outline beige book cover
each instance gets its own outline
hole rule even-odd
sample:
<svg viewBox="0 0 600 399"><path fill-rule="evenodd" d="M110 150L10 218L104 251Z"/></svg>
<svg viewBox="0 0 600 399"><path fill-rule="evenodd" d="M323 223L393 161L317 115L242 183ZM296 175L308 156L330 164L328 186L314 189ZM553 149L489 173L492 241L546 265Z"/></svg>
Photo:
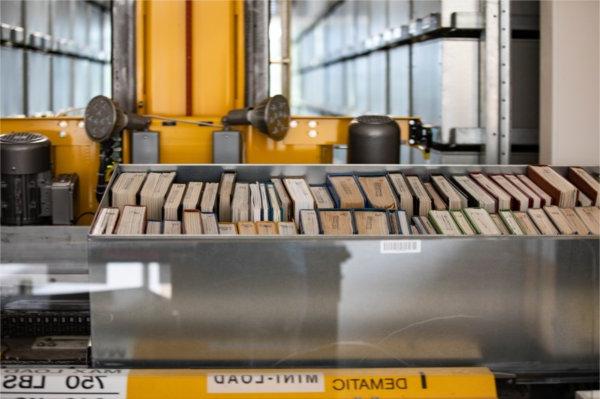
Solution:
<svg viewBox="0 0 600 399"><path fill-rule="evenodd" d="M224 222L232 222L231 207L232 195L236 176L236 172L226 172L221 175L219 190L219 205L218 209L219 219Z"/></svg>
<svg viewBox="0 0 600 399"><path fill-rule="evenodd" d="M543 208L546 213L548 217L561 234L566 235L571 235L576 233L575 229L571 225L566 218L558 206L546 206Z"/></svg>
<svg viewBox="0 0 600 399"><path fill-rule="evenodd" d="M552 205L552 197L525 175L517 175L517 178L539 196L541 200L540 207L546 205Z"/></svg>
<svg viewBox="0 0 600 399"><path fill-rule="evenodd" d="M288 194L291 199L293 206L294 221L298 223L300 216L300 210L305 209L315 209L314 199L309 187L304 178L300 177L288 177L283 179L283 182ZM273 181L275 185L275 180L273 180Z"/></svg>
<svg viewBox="0 0 600 399"><path fill-rule="evenodd" d="M188 182L186 190L183 198L182 205L183 209L198 209L199 204L203 186L203 182Z"/></svg>
<svg viewBox="0 0 600 399"><path fill-rule="evenodd" d="M212 235L219 235L219 230L216 215L213 213L201 213L200 218L201 218L202 228L203 234Z"/></svg>
<svg viewBox="0 0 600 399"><path fill-rule="evenodd" d="M500 231L502 235L509 235L511 234L509 230L499 215L500 214L490 214L490 216Z"/></svg>
<svg viewBox="0 0 600 399"><path fill-rule="evenodd" d="M221 235L237 235L238 233L236 224L227 222L225 223L226 222L222 223L218 223L219 233Z"/></svg>
<svg viewBox="0 0 600 399"><path fill-rule="evenodd" d="M534 191L521 180L516 176L507 174L502 176L506 178L506 179L522 193L529 198L529 207L534 208L540 208L542 204L542 198ZM525 209L523 212L527 211Z"/></svg>
<svg viewBox="0 0 600 399"><path fill-rule="evenodd" d="M279 235L283 235L287 236L292 235L297 235L298 233L297 232L295 223L291 222L278 222L277 224L277 228Z"/></svg>
<svg viewBox="0 0 600 399"><path fill-rule="evenodd" d="M497 207L496 200L482 188L471 178L468 176L462 175L453 176L454 181L464 190L466 194L470 196L475 203L480 207L484 209L489 213L494 213Z"/></svg>
<svg viewBox="0 0 600 399"><path fill-rule="evenodd" d="M526 211L529 207L530 198L526 195L520 190L503 175L492 175L491 179L497 184L510 196L511 208L518 211Z"/></svg>
<svg viewBox="0 0 600 399"><path fill-rule="evenodd" d="M404 210L406 213L408 218L412 218L414 211L414 201L413 196L407 184L404 176L400 173L389 173L388 177L398 197L399 201L399 209Z"/></svg>
<svg viewBox="0 0 600 399"><path fill-rule="evenodd" d="M237 222L237 227L239 235L257 235L256 227L254 222L246 221L242 222Z"/></svg>
<svg viewBox="0 0 600 399"><path fill-rule="evenodd" d="M153 235L161 234L162 224L161 222L157 221L148 221L146 225L146 229L145 234L149 235L150 234L155 234Z"/></svg>
<svg viewBox="0 0 600 399"><path fill-rule="evenodd" d="M446 210L447 208L446 204L441 197L434 187L432 183L428 182L422 184L429 195L432 201L433 207L437 210Z"/></svg>
<svg viewBox="0 0 600 399"><path fill-rule="evenodd" d="M469 221L466 218L462 210L454 210L449 212L450 213L463 234L471 236L476 234L476 233Z"/></svg>
<svg viewBox="0 0 600 399"><path fill-rule="evenodd" d="M543 209L529 209L527 212L531 219L542 235L558 235L559 233L555 226L552 223L546 214Z"/></svg>
<svg viewBox="0 0 600 399"><path fill-rule="evenodd" d="M576 206L577 196L577 188L549 166L543 166L529 165L527 168L527 175L532 181L549 195L551 196L554 204L562 208L568 208Z"/></svg>
<svg viewBox="0 0 600 399"><path fill-rule="evenodd" d="M580 167L570 167L568 170L568 177L571 182L582 192L588 197L595 206L600 206L600 181L594 178L584 169Z"/></svg>
<svg viewBox="0 0 600 399"><path fill-rule="evenodd" d="M127 205L123 207L123 211L118 223L116 230L116 235L131 235L144 234L144 231L146 223L146 207L142 206L131 206Z"/></svg>
<svg viewBox="0 0 600 399"><path fill-rule="evenodd" d="M328 176L329 183L339 202L338 207L341 208L365 208L365 201L357 182L354 176Z"/></svg>
<svg viewBox="0 0 600 399"><path fill-rule="evenodd" d="M267 221L260 221L255 223L258 236L259 235L278 235L277 226L275 222Z"/></svg>
<svg viewBox="0 0 600 399"><path fill-rule="evenodd" d="M238 182L235 186L234 191L231 207L231 216L232 222L245 222L251 220L250 207L250 185L247 183L242 183Z"/></svg>
<svg viewBox="0 0 600 399"><path fill-rule="evenodd" d="M481 173L472 173L470 176L473 180L483 188L486 193L492 196L495 200L496 206L496 210L511 210L511 197L506 191L493 181L485 175Z"/></svg>
<svg viewBox="0 0 600 399"><path fill-rule="evenodd" d="M591 206L589 207L578 207L574 208L576 213L580 218L593 235L600 235L600 209L596 207Z"/></svg>
<svg viewBox="0 0 600 399"><path fill-rule="evenodd" d="M119 213L119 208L106 207L101 209L97 216L96 221L92 229L91 234L95 235L102 234L112 234L115 226L118 219Z"/></svg>
<svg viewBox="0 0 600 399"><path fill-rule="evenodd" d="M163 234L166 235L179 235L182 233L182 229L181 222L179 221L165 221L163 227L164 231Z"/></svg>
<svg viewBox="0 0 600 399"><path fill-rule="evenodd" d="M565 217L565 218L575 233L579 235L590 235L590 230L586 226L581 219L577 214L573 208L559 208Z"/></svg>
<svg viewBox="0 0 600 399"><path fill-rule="evenodd" d="M186 186L185 184L172 184L165 202L164 207L163 216L164 214L164 220L170 220L175 221L179 220L179 209L185 192Z"/></svg>
<svg viewBox="0 0 600 399"><path fill-rule="evenodd" d="M314 198L315 204L317 209L330 209L335 207L333 200L327 187L323 186L310 186L311 192Z"/></svg>
<svg viewBox="0 0 600 399"><path fill-rule="evenodd" d="M506 211L500 211L499 214L500 217L512 235L524 235L523 231L516 219L512 211L504 210Z"/></svg>
<svg viewBox="0 0 600 399"><path fill-rule="evenodd" d="M203 193L201 198L200 207L200 211L206 213L210 213L215 211L217 198L218 193L219 183L205 183Z"/></svg>
<svg viewBox="0 0 600 399"><path fill-rule="evenodd" d="M477 233L481 235L501 235L500 231L486 210L482 208L465 208L464 211L466 217L471 223Z"/></svg>
<svg viewBox="0 0 600 399"><path fill-rule="evenodd" d="M197 235L202 234L202 227L200 215L200 211L196 210L185 210L183 213L183 221L182 226L183 234L192 235Z"/></svg>
<svg viewBox="0 0 600 399"><path fill-rule="evenodd" d="M525 235L539 235L540 233L535 225L529 216L526 212L513 212L513 215L519 226Z"/></svg>
<svg viewBox="0 0 600 399"><path fill-rule="evenodd" d="M143 172L124 172L118 176L111 190L112 198L112 207L119 209L121 212L125 205L137 205L137 200L144 182L147 174Z"/></svg>
<svg viewBox="0 0 600 399"><path fill-rule="evenodd" d="M350 211L341 210L339 211L325 210L318 213L322 230L324 235L353 235L354 233L352 219L352 215Z"/></svg>
<svg viewBox="0 0 600 399"><path fill-rule="evenodd" d="M389 235L389 229L388 220L386 212L380 211L353 211L357 235L374 235L378 236L385 235Z"/></svg>
<svg viewBox="0 0 600 399"><path fill-rule="evenodd" d="M283 211L282 221L292 221L293 216L293 204L291 199L281 179L277 178L270 179L271 180L276 191L279 202ZM295 220L298 221L298 219Z"/></svg>
<svg viewBox="0 0 600 399"><path fill-rule="evenodd" d="M456 223L449 211L445 210L431 210L429 213L429 219L431 223L435 229L439 234L451 236L458 236L463 235L459 227Z"/></svg>
<svg viewBox="0 0 600 399"><path fill-rule="evenodd" d="M393 210L398 209L398 201L386 176L359 176L358 180L372 208L387 209Z"/></svg>
<svg viewBox="0 0 600 399"><path fill-rule="evenodd" d="M446 203L449 210L460 210L465 207L467 207L467 199L463 195L459 193L453 185L447 180L445 176L441 175L431 175L431 183L436 189L439 195L443 198Z"/></svg>
<svg viewBox="0 0 600 399"><path fill-rule="evenodd" d="M429 212L432 208L432 202L430 197L423 185L420 178L417 176L406 176L407 184L412 194L414 199L416 199L417 207L414 211L414 215L423 216L427 216Z"/></svg>
<svg viewBox="0 0 600 399"><path fill-rule="evenodd" d="M424 216L420 216L419 218L422 224L425 229L427 234L432 235L436 235L438 234L435 229L434 227L428 218L429 217Z"/></svg>
<svg viewBox="0 0 600 399"><path fill-rule="evenodd" d="M300 228L301 234L308 235L319 235L319 228L318 217L316 211L309 209L305 209L300 211Z"/></svg>

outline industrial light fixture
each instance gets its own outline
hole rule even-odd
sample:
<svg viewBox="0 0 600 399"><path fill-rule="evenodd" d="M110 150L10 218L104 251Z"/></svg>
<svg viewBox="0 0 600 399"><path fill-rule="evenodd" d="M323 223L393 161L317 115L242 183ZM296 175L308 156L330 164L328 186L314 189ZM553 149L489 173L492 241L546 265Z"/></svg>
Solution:
<svg viewBox="0 0 600 399"><path fill-rule="evenodd" d="M275 95L264 100L253 107L232 110L221 119L224 126L241 125L251 125L274 140L279 141L285 138L289 128L290 116L290 110L288 100L282 95Z"/></svg>
<svg viewBox="0 0 600 399"><path fill-rule="evenodd" d="M150 126L151 119L147 117L123 111L112 99L102 95L98 95L90 100L85 110L84 117L85 129L88 136L91 140L99 142L104 142L125 129L138 130L145 130Z"/></svg>

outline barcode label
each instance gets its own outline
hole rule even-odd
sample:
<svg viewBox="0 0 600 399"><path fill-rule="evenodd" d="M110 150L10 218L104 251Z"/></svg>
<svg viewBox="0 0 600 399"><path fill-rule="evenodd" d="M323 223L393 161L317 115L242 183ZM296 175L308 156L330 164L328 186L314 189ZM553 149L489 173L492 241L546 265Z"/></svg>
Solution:
<svg viewBox="0 0 600 399"><path fill-rule="evenodd" d="M385 240L380 242L380 253L383 254L413 253L421 253L421 240Z"/></svg>

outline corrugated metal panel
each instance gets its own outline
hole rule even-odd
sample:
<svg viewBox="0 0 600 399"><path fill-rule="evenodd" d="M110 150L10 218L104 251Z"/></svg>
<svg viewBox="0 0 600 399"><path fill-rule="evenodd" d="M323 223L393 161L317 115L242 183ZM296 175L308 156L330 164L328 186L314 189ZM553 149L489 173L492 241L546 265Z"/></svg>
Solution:
<svg viewBox="0 0 600 399"><path fill-rule="evenodd" d="M28 78L27 95L27 114L32 115L39 113L51 111L51 91L50 60L49 54L27 51L27 74Z"/></svg>
<svg viewBox="0 0 600 399"><path fill-rule="evenodd" d="M23 50L7 47L0 47L0 64L1 68L0 79L2 90L0 110L1 116L20 115L25 113L23 107L24 95L23 84Z"/></svg>

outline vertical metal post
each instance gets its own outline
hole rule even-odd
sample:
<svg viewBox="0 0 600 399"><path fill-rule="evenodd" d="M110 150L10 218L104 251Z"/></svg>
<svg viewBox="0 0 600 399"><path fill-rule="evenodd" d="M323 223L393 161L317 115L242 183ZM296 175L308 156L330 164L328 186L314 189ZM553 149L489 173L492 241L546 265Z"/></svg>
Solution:
<svg viewBox="0 0 600 399"><path fill-rule="evenodd" d="M291 55L290 51L291 35L290 27L291 11L291 0L280 0L281 28L281 81L282 93L286 98L290 98L290 81Z"/></svg>
<svg viewBox="0 0 600 399"><path fill-rule="evenodd" d="M245 102L248 107L267 97L269 93L269 46L268 35L269 11L270 1L262 1L244 0L244 29L245 51Z"/></svg>
<svg viewBox="0 0 600 399"><path fill-rule="evenodd" d="M112 24L112 96L126 112L135 112L137 108L136 96L136 11L135 0L114 0L112 3L112 10L111 14Z"/></svg>
<svg viewBox="0 0 600 399"><path fill-rule="evenodd" d="M484 77L482 87L484 91L483 102L484 109L486 138L485 143L485 164L498 164L499 160L499 110L500 90L499 85L500 45L500 23L499 13L500 9L499 0L487 0L485 3L485 22L483 62L484 70Z"/></svg>
<svg viewBox="0 0 600 399"><path fill-rule="evenodd" d="M512 125L511 112L511 25L510 21L511 11L510 0L500 0L500 75L500 119L499 123L500 127L499 131L500 135L500 164L509 164L511 153L511 129Z"/></svg>

